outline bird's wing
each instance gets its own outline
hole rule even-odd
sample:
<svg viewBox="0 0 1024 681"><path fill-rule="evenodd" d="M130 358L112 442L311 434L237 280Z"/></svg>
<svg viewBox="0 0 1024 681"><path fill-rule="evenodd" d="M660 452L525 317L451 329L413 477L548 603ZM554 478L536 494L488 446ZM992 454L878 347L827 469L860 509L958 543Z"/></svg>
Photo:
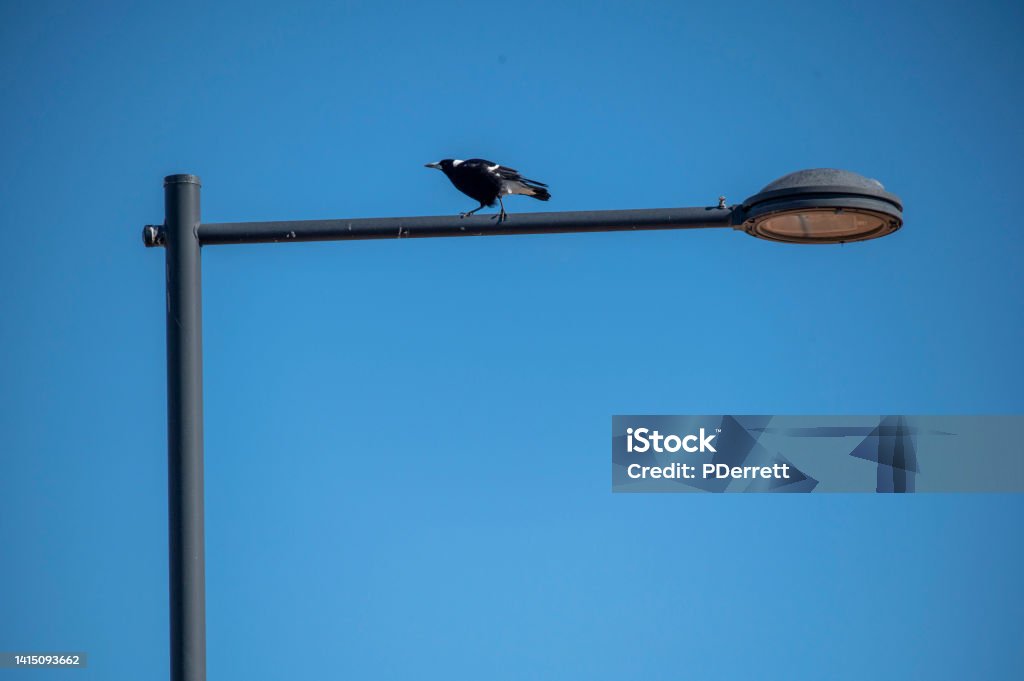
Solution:
<svg viewBox="0 0 1024 681"><path fill-rule="evenodd" d="M547 184L541 182L524 178L517 170L503 166L497 165L492 170L500 177L504 180L514 182L520 182L529 185L535 185L541 187L547 187Z"/></svg>

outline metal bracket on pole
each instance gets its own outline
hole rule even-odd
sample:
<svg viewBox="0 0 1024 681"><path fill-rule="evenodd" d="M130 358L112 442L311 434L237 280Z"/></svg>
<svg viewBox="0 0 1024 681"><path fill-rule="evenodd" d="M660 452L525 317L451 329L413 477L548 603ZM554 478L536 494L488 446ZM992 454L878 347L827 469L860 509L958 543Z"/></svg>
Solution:
<svg viewBox="0 0 1024 681"><path fill-rule="evenodd" d="M165 228L161 225L145 225L143 232L143 243L148 248L156 247L165 245Z"/></svg>

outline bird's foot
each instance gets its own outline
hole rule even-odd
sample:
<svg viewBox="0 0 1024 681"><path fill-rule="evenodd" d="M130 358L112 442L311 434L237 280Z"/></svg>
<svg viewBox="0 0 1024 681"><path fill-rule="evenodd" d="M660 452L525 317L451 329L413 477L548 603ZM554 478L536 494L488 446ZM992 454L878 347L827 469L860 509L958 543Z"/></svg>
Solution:
<svg viewBox="0 0 1024 681"><path fill-rule="evenodd" d="M502 211L500 213L491 216L491 219L497 219L497 224L501 224L507 219L508 215L506 212Z"/></svg>

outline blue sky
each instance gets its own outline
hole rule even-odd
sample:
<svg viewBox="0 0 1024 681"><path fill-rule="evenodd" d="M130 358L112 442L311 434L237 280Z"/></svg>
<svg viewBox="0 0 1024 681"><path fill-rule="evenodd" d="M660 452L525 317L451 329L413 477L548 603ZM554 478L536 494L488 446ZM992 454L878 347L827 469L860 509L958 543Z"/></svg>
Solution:
<svg viewBox="0 0 1024 681"><path fill-rule="evenodd" d="M0 13L0 461L0 650L85 650L91 657L87 671L0 671L0 678L161 679L167 671L166 475L163 253L141 247L141 227L162 220L162 176L185 171L202 176L204 221L452 214L473 206L423 163L445 157L494 159L552 185L550 204L512 198L509 212L709 205L722 193L736 203L779 176L800 168L841 167L877 178L905 201L905 229L883 240L840 247L786 247L725 230L204 248L208 665L210 678L326 677L375 679L1006 678L1024 665L1021 496L772 496L611 495L609 476L609 417L616 413L1017 414L1024 408L1019 210L1022 173L1022 7L1010 2L524 3L3 3Z"/></svg>

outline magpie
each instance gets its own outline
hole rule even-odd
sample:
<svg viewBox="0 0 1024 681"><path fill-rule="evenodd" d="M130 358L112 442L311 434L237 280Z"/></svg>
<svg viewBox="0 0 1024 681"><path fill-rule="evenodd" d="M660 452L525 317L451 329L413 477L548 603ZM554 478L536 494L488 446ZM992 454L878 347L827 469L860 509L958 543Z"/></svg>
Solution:
<svg viewBox="0 0 1024 681"><path fill-rule="evenodd" d="M497 199L501 207L497 221L502 222L507 216L502 200L504 195L519 194L546 201L551 197L546 184L522 177L516 170L482 159L445 159L437 162L425 164L425 167L441 170L458 190L480 203L479 207L464 213L460 213L460 217L466 217L487 206L492 206Z"/></svg>

